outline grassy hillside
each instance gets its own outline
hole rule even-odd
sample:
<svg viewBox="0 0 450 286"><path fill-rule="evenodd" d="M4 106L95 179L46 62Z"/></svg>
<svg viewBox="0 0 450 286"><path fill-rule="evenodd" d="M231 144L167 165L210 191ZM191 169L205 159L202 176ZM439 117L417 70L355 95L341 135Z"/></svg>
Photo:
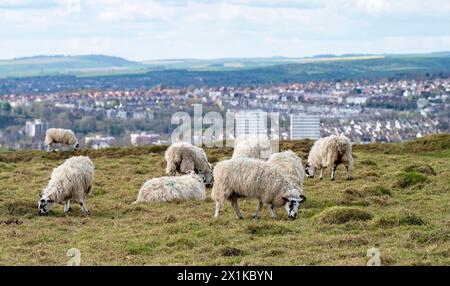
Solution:
<svg viewBox="0 0 450 286"><path fill-rule="evenodd" d="M72 214L64 215L62 206L55 206L48 217L37 217L37 203L39 191L46 185L51 170L73 153L50 154L34 151L0 152L0 239L2 243L0 254L0 264L65 265L67 260L66 251L73 247L80 249L83 265L169 265L180 264L223 265L366 265L366 251L373 246L379 247L383 265L450 265L450 135L438 135L407 143L359 145L354 147L355 165L352 181L345 181L343 166L338 168L337 181L332 182L327 178L320 182L318 178L305 180L305 192L307 199L295 221L288 221L283 209L278 209L279 219L273 221L264 207L261 220L250 219L257 201L243 200L240 204L245 216L244 220L235 219L231 206L226 203L220 221L213 219L214 202L209 199L202 203L190 202L132 206L139 188L146 179L164 174L163 147L109 149L100 151L84 150L76 153L89 155L97 166L93 196L88 201L91 213L90 218L82 218L76 205ZM292 149L305 158L312 141L290 141L281 143L282 149ZM207 149L208 158L213 162L228 158L233 150L227 148Z"/></svg>
<svg viewBox="0 0 450 286"><path fill-rule="evenodd" d="M81 75L86 74L94 75L97 74L107 74L130 71L136 70L143 67L142 64L117 57L98 55L83 55L79 56L40 56L24 58L20 58L11 60L0 60L0 77L17 77L37 76L50 75L73 74Z"/></svg>
<svg viewBox="0 0 450 286"><path fill-rule="evenodd" d="M246 69L250 69L287 64L301 64L327 62L364 60L383 59L385 56L366 55L368 56L356 56L350 55L348 56L326 56L322 57L300 58L275 57L269 58L236 58L214 59L207 60L201 59L183 59L163 60L143 61L144 64L154 69L165 70L178 70L201 71L220 71Z"/></svg>

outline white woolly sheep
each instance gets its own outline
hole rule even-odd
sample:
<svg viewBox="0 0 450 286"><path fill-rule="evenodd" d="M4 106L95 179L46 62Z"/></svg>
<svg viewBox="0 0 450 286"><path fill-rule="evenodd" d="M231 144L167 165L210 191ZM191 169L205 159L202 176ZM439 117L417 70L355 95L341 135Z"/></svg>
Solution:
<svg viewBox="0 0 450 286"><path fill-rule="evenodd" d="M284 174L271 164L265 161L249 158L237 158L218 163L214 169L214 174L215 182L212 191L211 198L216 201L215 217L219 219L220 210L225 200L228 199L233 207L238 218L242 219L243 217L239 209L237 199L241 197L257 198L259 201L256 211L252 217L259 218L259 212L263 204L268 204L272 217L276 218L275 208L285 206L289 219L295 219L301 202L307 199L302 195L302 191L289 180Z"/></svg>
<svg viewBox="0 0 450 286"><path fill-rule="evenodd" d="M61 144L72 145L75 151L79 148L79 144L77 139L73 131L69 129L52 128L48 129L47 128L45 139L45 145L47 145L47 150L50 151L53 149L53 144Z"/></svg>
<svg viewBox="0 0 450 286"><path fill-rule="evenodd" d="M323 177L323 170L328 167L331 167L331 180L335 180L335 174L337 166L341 163L345 165L347 180L351 180L350 173L350 168L353 162L352 151L352 146L348 138L344 136L331 135L331 136L326 137L319 140L314 143L308 157L308 163L305 171L308 177L314 177L314 173L315 169L321 169L320 178L321 180Z"/></svg>
<svg viewBox="0 0 450 286"><path fill-rule="evenodd" d="M166 168L166 175L174 176L178 173L184 174L188 174L192 171L197 173L201 172L205 177L205 181L206 185L211 185L213 182L213 178L211 165L208 161L207 156L203 149L186 142L176 142L169 147L166 151L164 157L167 165Z"/></svg>
<svg viewBox="0 0 450 286"><path fill-rule="evenodd" d="M146 181L139 191L138 197L134 204L144 202L156 203L160 202L183 201L187 200L202 201L206 199L206 197L203 174L197 174L193 171L188 175L173 177L175 176L169 176L156 178Z"/></svg>
<svg viewBox="0 0 450 286"><path fill-rule="evenodd" d="M49 210L54 203L60 204L64 204L64 213L71 211L70 202L74 201L79 203L81 208L82 214L86 216L90 213L86 205L86 200L93 190L94 163L87 157L83 156L76 156L66 160L63 164L53 170L47 186L40 195L39 206L38 210L40 215L48 215Z"/></svg>
<svg viewBox="0 0 450 286"><path fill-rule="evenodd" d="M303 186L305 175L304 167L303 167L301 158L296 155L293 151L289 150L284 152L276 153L272 154L269 158L268 162L270 163L283 173L287 177L297 186L303 191Z"/></svg>
<svg viewBox="0 0 450 286"><path fill-rule="evenodd" d="M270 140L265 136L250 135L248 136L240 136L235 139L234 145L234 149L232 157L233 159L238 158L244 157L267 160L272 153L272 148Z"/></svg>

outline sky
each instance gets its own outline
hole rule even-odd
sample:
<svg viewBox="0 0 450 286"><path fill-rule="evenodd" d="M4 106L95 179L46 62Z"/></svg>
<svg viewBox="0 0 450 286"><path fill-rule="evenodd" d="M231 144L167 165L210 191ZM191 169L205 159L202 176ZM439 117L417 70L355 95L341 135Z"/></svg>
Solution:
<svg viewBox="0 0 450 286"><path fill-rule="evenodd" d="M101 54L123 57L132 60L191 58L268 57L276 56L301 57L323 54L367 53L371 54L394 53L421 53L437 51L450 51L450 0L444 0L238 0L219 1L209 0L162 0L158 1L146 0L0 0L0 60L28 56L62 54L66 55Z"/></svg>

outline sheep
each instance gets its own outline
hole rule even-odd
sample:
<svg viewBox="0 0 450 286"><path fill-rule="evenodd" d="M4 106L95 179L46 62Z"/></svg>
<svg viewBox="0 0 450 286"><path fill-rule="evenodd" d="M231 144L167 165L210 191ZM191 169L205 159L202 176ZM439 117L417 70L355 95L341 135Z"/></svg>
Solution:
<svg viewBox="0 0 450 286"><path fill-rule="evenodd" d="M146 181L139 191L138 198L133 204L144 202L156 203L160 202L183 201L187 200L204 201L206 197L204 181L205 180L204 175L200 173L198 174L193 171L188 175L173 177L175 176L169 176L156 178Z"/></svg>
<svg viewBox="0 0 450 286"><path fill-rule="evenodd" d="M275 208L285 206L289 219L295 219L301 203L306 200L302 190L293 184L283 173L270 163L262 160L250 158L238 158L219 162L215 167L213 172L215 180L212 190L211 197L216 203L215 214L215 218L218 219L221 207L226 199L230 201L238 219L244 218L239 209L237 199L241 197L257 198L259 203L253 216L255 219L259 217L259 211L264 204L268 204L272 218L277 218Z"/></svg>
<svg viewBox="0 0 450 286"><path fill-rule="evenodd" d="M305 173L301 158L299 158L293 151L290 150L279 153L275 153L270 156L268 162L270 163L284 173L284 175L290 179L299 189L303 190L303 184L305 176Z"/></svg>
<svg viewBox="0 0 450 286"><path fill-rule="evenodd" d="M329 136L319 140L314 143L308 157L308 161L306 169L307 176L311 178L314 177L314 173L315 169L320 168L321 171L320 176L321 180L323 177L323 170L328 167L331 167L331 180L335 180L335 174L337 166L342 163L345 164L347 180L351 180L350 173L350 168L353 162L352 151L352 146L348 138L342 135L339 136L335 135Z"/></svg>
<svg viewBox="0 0 450 286"><path fill-rule="evenodd" d="M205 182L207 186L210 186L213 182L212 168L210 163L208 161L207 156L203 149L186 142L176 142L169 147L166 151L164 157L167 165L166 168L166 174L170 176L174 176L178 173L184 174L188 174L192 171L195 171L197 173L201 172L205 177Z"/></svg>
<svg viewBox="0 0 450 286"><path fill-rule="evenodd" d="M245 157L259 159L267 160L272 153L272 148L270 140L265 136L249 135L251 136L240 136L235 140L234 145L234 149L233 153L232 158L238 158Z"/></svg>
<svg viewBox="0 0 450 286"><path fill-rule="evenodd" d="M69 145L73 145L74 150L76 151L79 147L79 143L73 131L69 129L51 128L47 129L45 139L45 145L47 145L47 151L51 152L53 145L53 144L57 143Z"/></svg>
<svg viewBox="0 0 450 286"><path fill-rule="evenodd" d="M40 195L40 197L38 209L39 215L47 215L50 209L54 203L60 204L64 204L64 212L66 213L71 211L70 202L74 201L80 204L82 214L85 216L89 215L89 211L86 205L86 199L93 191L93 187L94 165L90 158L83 156L76 156L68 159L62 164L53 170L47 186Z"/></svg>

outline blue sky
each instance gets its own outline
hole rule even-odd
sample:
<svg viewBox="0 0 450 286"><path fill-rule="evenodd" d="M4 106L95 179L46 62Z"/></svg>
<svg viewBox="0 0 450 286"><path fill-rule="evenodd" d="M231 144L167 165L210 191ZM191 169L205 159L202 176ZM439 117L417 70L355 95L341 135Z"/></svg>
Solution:
<svg viewBox="0 0 450 286"><path fill-rule="evenodd" d="M222 1L194 0L188 1L172 0L0 0L0 59L46 54L105 54L119 56L134 60L178 58L268 57L273 56L301 57L319 54L368 53L412 53L450 50L450 0L444 0L283 0L234 0Z"/></svg>

